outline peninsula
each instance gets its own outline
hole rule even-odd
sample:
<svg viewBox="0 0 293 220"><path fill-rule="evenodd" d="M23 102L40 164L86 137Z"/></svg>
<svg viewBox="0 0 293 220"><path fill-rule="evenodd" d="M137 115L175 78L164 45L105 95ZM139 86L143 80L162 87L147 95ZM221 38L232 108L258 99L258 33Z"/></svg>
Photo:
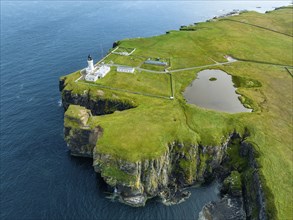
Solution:
<svg viewBox="0 0 293 220"><path fill-rule="evenodd" d="M229 210L226 214L238 219L292 219L292 125L293 29L292 5L262 14L251 12L230 13L230 16L214 18L205 22L184 26L177 30L172 30L163 35L147 38L127 39L115 42L113 47L105 57L94 65L93 61L94 57L89 56L86 68L60 78L60 88L64 110L64 131L65 139L72 155L92 158L95 171L101 175L115 197L123 203L134 206L144 206L148 199L156 197L167 205L179 203L188 198L188 192L183 189L189 186L206 184L216 179L221 183L222 200L217 203L210 203L203 207L201 218L205 219L216 215L218 207L225 207ZM186 102L183 92L202 70L221 70L231 76L241 103L253 112L228 113L205 108ZM220 76L207 81L214 85L219 81ZM230 210L227 204L232 201L237 210Z"/></svg>

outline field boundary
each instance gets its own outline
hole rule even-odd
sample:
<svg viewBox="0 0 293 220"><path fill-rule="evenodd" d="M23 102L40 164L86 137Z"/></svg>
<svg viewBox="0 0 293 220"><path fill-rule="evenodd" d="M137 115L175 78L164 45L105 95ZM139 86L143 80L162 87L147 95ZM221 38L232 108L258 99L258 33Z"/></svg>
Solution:
<svg viewBox="0 0 293 220"><path fill-rule="evenodd" d="M222 19L219 20L223 21L230 21L239 23L252 26L262 29L273 32L287 36L292 37L293 37L292 35L280 32L269 28L263 27L258 25L245 22L239 21L233 19L229 19L226 18Z"/></svg>
<svg viewBox="0 0 293 220"><path fill-rule="evenodd" d="M288 73L289 73L292 78L293 78L293 74L286 66L285 68Z"/></svg>

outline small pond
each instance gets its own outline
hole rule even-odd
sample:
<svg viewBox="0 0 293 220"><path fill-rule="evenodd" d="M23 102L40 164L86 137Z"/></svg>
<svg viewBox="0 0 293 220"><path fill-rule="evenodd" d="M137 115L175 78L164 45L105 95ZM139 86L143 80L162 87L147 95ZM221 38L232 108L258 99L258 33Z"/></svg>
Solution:
<svg viewBox="0 0 293 220"><path fill-rule="evenodd" d="M232 113L245 112L251 112L252 110L244 107L238 98L239 96L235 91L236 89L233 84L231 76L224 72L220 70L204 70L199 72L196 79L187 87L184 93L184 96L188 103L193 104L205 108L220 111Z"/></svg>

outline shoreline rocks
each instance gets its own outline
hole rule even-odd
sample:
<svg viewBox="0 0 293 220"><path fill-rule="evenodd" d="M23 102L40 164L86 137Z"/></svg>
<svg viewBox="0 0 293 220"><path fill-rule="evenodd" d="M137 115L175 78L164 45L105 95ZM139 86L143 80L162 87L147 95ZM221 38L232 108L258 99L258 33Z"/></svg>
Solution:
<svg viewBox="0 0 293 220"><path fill-rule="evenodd" d="M246 215L244 208L244 203L242 197L230 197L232 196L225 195L220 201L214 202L213 201L205 205L199 215L199 220L245 220L247 216Z"/></svg>

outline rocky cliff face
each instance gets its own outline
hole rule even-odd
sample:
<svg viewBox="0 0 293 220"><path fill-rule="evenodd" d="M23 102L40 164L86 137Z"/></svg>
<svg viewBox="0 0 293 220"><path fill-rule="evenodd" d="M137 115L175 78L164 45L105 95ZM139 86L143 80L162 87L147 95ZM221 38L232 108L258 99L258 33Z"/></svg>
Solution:
<svg viewBox="0 0 293 220"><path fill-rule="evenodd" d="M91 128L88 124L92 113L84 107L71 105L65 113L64 124L64 129L65 139L73 156L93 157L93 165L96 172L100 173L103 178L116 194L122 202L134 206L143 206L148 198L159 196L165 204L170 204L177 203L183 198L189 194L181 191L183 187L206 182L214 176L214 170L219 166L222 161L229 138L222 146L212 147L213 146L189 145L175 141L167 146L164 154L157 158L149 159L133 162L126 161L111 155L100 153L95 147L98 140L103 134L103 129L99 126Z"/></svg>
<svg viewBox="0 0 293 220"><path fill-rule="evenodd" d="M268 219L266 211L266 206L265 197L261 180L260 175L258 169L259 167L256 160L255 151L252 145L246 142L242 142L240 150L240 156L248 158L248 169L245 171L243 181L243 194L245 199L245 203L244 203L247 215L252 219Z"/></svg>
<svg viewBox="0 0 293 220"><path fill-rule="evenodd" d="M86 91L82 94L75 94L72 90L68 90L66 89L65 80L60 80L59 83L59 89L62 93L62 103L65 111L66 110L68 109L69 105L73 104L74 105L78 105L83 106L90 110L93 115L99 115L110 114L116 111L120 111L125 110L136 107L136 103L132 100L126 99L122 99L118 97L109 98L105 98L101 95L96 94L98 95L94 96L92 95L87 91Z"/></svg>
<svg viewBox="0 0 293 220"><path fill-rule="evenodd" d="M239 135L234 134L227 138L227 141L220 146L216 146L188 145L175 141L167 146L164 154L157 158L151 159L146 159L134 162L129 162L108 154L99 153L98 149L95 149L96 143L103 134L103 129L99 126L92 128L87 125L88 118L91 117L91 112L80 106L77 119L65 113L65 137L72 154L76 156L92 157L95 171L99 173L112 190L115 196L122 202L132 206L144 206L147 199L154 197L159 197L167 205L175 204L185 200L189 195L186 191L182 191L183 188L196 184L206 183L215 178L217 178L223 181L223 190L222 188L223 199L218 202L211 202L204 207L201 213L201 219L212 219L216 216L225 218L236 219L244 219L247 217L251 219L267 219L265 208L265 199L252 146L244 141L240 140L237 151L237 161L241 161L241 165L233 166L233 159L229 153L229 147L236 135L239 140ZM70 107L68 111L72 111Z"/></svg>
<svg viewBox="0 0 293 220"><path fill-rule="evenodd" d="M143 206L148 198L158 196L167 204L176 203L186 195L180 191L183 187L204 182L213 175L213 171L221 162L227 143L219 147L202 146L184 145L183 143L173 142L166 148L166 152L159 158L134 162L125 161L114 158L110 155L101 154L94 150L93 164L96 172L100 173L107 183L114 188L121 201L133 206Z"/></svg>
<svg viewBox="0 0 293 220"><path fill-rule="evenodd" d="M70 148L71 154L75 156L88 157L92 158L93 156L93 151L97 141L100 136L102 135L103 129L99 126L91 130L86 128L82 129L76 129L65 125L64 130L65 139L69 148Z"/></svg>
<svg viewBox="0 0 293 220"><path fill-rule="evenodd" d="M246 142L241 138L237 147L231 146L237 149L232 150L238 154L232 158L231 152L229 153L229 144L228 146L228 150L222 163L217 170L218 175L223 182L221 189L222 198L218 201L209 203L204 206L199 216L199 220L218 219L233 219L237 220L242 219L260 219L264 220L268 218L266 211L266 205L264 193L263 191L255 155L255 151L252 145ZM231 163L233 159L241 162L236 165ZM240 136L236 134L234 134L231 140L234 138L239 140Z"/></svg>
<svg viewBox="0 0 293 220"><path fill-rule="evenodd" d="M92 128L88 127L88 119L92 116L91 111L79 106L71 106L67 113L64 117L64 134L66 142L70 149L72 155L76 156L87 157L93 158L93 151L95 146L98 139L103 133L103 129L99 126Z"/></svg>
<svg viewBox="0 0 293 220"><path fill-rule="evenodd" d="M245 220L246 218L246 214L244 209L243 208L243 198L241 197L234 197L226 195L219 201L215 202L213 202L213 201L205 205L199 215L199 220L211 220L215 219L220 220L228 220L226 219L233 220Z"/></svg>

